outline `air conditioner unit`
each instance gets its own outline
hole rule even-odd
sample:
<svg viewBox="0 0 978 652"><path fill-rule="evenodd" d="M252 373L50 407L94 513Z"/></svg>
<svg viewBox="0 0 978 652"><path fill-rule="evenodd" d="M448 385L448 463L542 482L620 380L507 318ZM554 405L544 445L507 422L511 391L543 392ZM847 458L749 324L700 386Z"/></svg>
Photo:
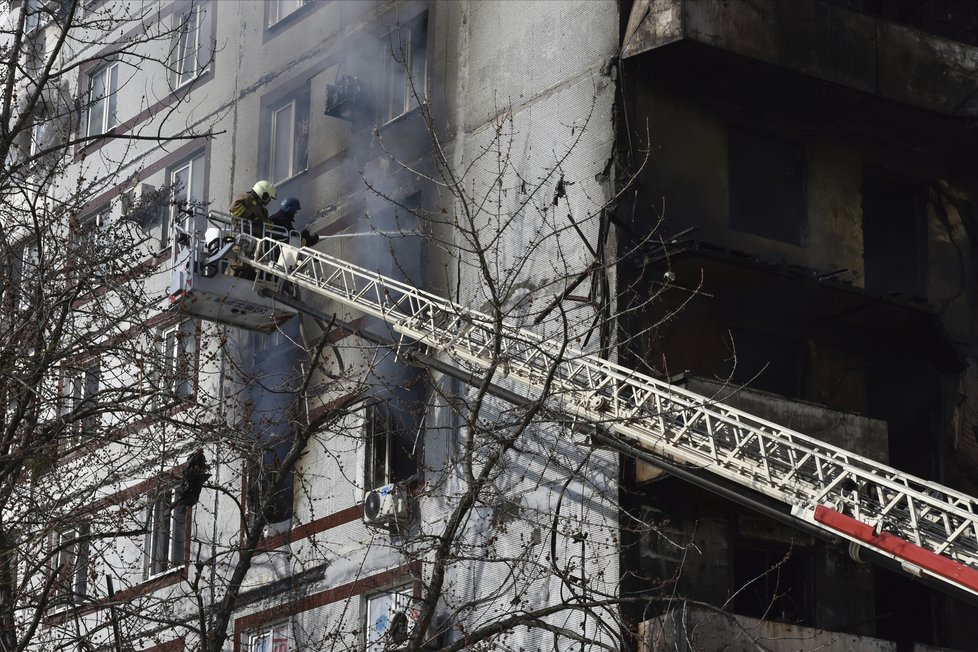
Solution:
<svg viewBox="0 0 978 652"><path fill-rule="evenodd" d="M365 524L373 526L387 527L404 522L407 518L407 493L404 487L396 484L389 484L366 492L363 503L363 519Z"/></svg>

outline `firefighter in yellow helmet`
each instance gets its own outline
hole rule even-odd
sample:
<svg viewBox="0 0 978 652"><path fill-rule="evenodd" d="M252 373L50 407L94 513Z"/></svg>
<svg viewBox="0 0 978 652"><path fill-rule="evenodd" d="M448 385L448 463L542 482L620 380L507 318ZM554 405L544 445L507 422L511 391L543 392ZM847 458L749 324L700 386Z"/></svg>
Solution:
<svg viewBox="0 0 978 652"><path fill-rule="evenodd" d="M263 229L261 225L268 221L268 212L267 207L270 202L276 198L277 194L275 186L267 180L260 180L255 183L253 188L234 197L229 209L231 215L239 220L250 222L253 234L257 237L261 237Z"/></svg>
<svg viewBox="0 0 978 652"><path fill-rule="evenodd" d="M258 180L251 189L234 197L229 209L234 227L238 230L248 232L256 238L262 238L264 234L264 225L268 220L268 214L267 205L276 198L277 192L275 186L267 180ZM233 276L253 279L255 275L254 270L245 266L239 261L235 260L229 265L228 272Z"/></svg>

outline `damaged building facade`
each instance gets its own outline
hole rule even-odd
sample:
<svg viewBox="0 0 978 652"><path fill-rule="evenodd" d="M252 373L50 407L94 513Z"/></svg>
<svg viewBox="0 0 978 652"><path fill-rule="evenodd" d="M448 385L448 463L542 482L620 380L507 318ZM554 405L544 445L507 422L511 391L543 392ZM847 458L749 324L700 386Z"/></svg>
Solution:
<svg viewBox="0 0 978 652"><path fill-rule="evenodd" d="M970 4L943 2L734 2L637 0L622 6L622 111L618 148L637 175L634 194L617 209L623 226L622 250L645 247L639 293L657 299L628 321L629 357L695 391L905 471L975 495L975 389L975 149L978 16ZM634 475L640 491L625 501L662 531L625 553L625 567L644 569L632 589L642 590L664 577L676 578L667 590L738 613L739 625L698 610L653 619L648 632L660 644L689 634L708 650L726 639L744 640L742 627L778 650L776 638L795 638L845 649L921 649L918 644L966 650L974 639L974 606L906 577L852 559L846 550L668 478L639 463ZM667 255L642 243L653 232L652 245L665 238Z"/></svg>
<svg viewBox="0 0 978 652"><path fill-rule="evenodd" d="M507 351L496 351L489 385L444 357L433 367L386 325L303 289L299 314L264 332L202 318L174 295L175 251L260 178L274 182L279 200L295 196L303 205L295 224L318 235L317 250L707 396L915 475L976 495L978 384L974 369L976 286L973 154L978 76L978 10L945 2L628 0L535 2L312 0L232 2L160 2L121 29L125 39L164 25L175 33L144 48L168 68L138 67L76 42L71 56L99 59L71 76L75 96L91 99L75 129L113 135L74 153L61 193L83 176L105 176L78 216L104 230L138 217L146 277L148 352L164 356L170 401L150 419L118 416L104 446L75 442L47 477L76 477L81 467L127 461L95 489L66 491L77 514L44 539L57 595L38 624L36 649L209 650L222 626L228 635L218 648L239 651L446 649L800 649L967 649L975 635L974 607L899 570L867 564L837 540L823 539L750 495L717 483L720 494L669 476L660 467L595 446L589 428L507 380ZM210 467L196 503L179 484L186 460L200 448ZM244 312L260 288L296 294L273 278L223 297L221 306ZM27 2L41 17L30 33L50 46L59 16L45 3ZM166 121L213 136L161 143L145 138ZM107 362L63 391L111 383ZM124 13L110 1L79 4L79 10ZM116 382L159 382L152 374L126 372ZM106 523L129 534L98 536ZM285 317L296 308L266 302Z"/></svg>

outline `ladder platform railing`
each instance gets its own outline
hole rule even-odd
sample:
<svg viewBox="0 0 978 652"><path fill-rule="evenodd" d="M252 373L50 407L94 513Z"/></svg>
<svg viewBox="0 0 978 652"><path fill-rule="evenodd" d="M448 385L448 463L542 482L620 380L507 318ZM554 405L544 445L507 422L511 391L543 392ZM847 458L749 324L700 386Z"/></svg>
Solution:
<svg viewBox="0 0 978 652"><path fill-rule="evenodd" d="M882 464L590 354L565 346L514 324L443 299L412 286L308 248L296 248L273 240L269 245L244 247L241 256L251 265L363 313L382 319L396 332L451 359L455 365L482 371L495 363L503 375L538 393L547 382L546 401L670 460L706 470L786 504L796 517L895 559L914 572L923 572L978 596L978 501L973 497ZM280 263L285 259L294 261L287 270ZM289 253L280 257L277 247Z"/></svg>

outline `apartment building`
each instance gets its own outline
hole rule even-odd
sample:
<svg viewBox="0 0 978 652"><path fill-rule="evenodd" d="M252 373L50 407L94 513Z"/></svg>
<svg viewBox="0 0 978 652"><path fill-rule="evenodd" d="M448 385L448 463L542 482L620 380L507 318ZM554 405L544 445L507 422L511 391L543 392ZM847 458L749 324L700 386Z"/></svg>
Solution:
<svg viewBox="0 0 978 652"><path fill-rule="evenodd" d="M7 201L65 226L42 233L27 220L5 224L4 346L33 362L38 340L24 337L57 287L84 288L71 302L79 325L45 379L44 429L24 424L7 432L43 434L21 449L4 508L8 554L0 558L0 609L8 586L18 611L1 611L4 645L28 638L35 649L276 651L406 649L413 631L432 649L676 649L831 648L865 650L967 649L974 638L973 603L898 564L868 565L866 554L803 526L785 510L719 481L694 486L598 444L592 427L516 384L505 346L486 365L409 346L389 325L308 290L229 275L226 264L178 278L186 247L220 220L234 196L266 178L285 196L302 202L296 225L321 236L316 250L540 334L550 343L608 358L902 471L975 495L973 201L975 11L965 4L808 0L790 3L668 0L532 2L317 0L70 3L29 0L7 16L31 45L14 105L22 107L55 49L58 76L27 114L8 158L20 191ZM31 280L59 250L32 235L50 235L78 264L34 292ZM185 480L187 463L199 449L208 466L199 497ZM13 417L25 400L4 384ZM81 24L59 51L60 25Z"/></svg>
<svg viewBox="0 0 978 652"><path fill-rule="evenodd" d="M302 289L303 313L264 297L223 266L189 280L224 284L217 320L178 297L179 252L225 213L233 197L263 178L275 183L278 201L293 196L303 204L295 225L320 235L318 250L567 341L607 353L611 341L609 280L578 279L574 296L555 302L567 285L610 252L606 205L613 198L614 80L618 9L614 2L507 3L319 0L127 2L28 2L10 7L7 32L30 41L18 102L40 86L47 60L61 73L30 112L11 161L26 160L24 203L43 195L63 207L64 242L83 242L97 254L128 233L128 260L104 270L79 263L92 277L77 317L81 341L112 344L66 355L51 385L58 443L10 504L25 541L10 558L14 610L4 639L44 650L401 650L417 619L427 619L423 641L432 646L540 648L628 644L613 596L619 580L617 455L590 446L586 433L528 396L516 407L485 395L479 381L404 363L396 346L379 345L356 328L397 343L387 326ZM31 283L31 236L5 242L18 287ZM33 163L38 155L61 154L56 175ZM247 316L258 311L283 317L255 328ZM208 466L190 478L187 463L199 451ZM139 284L124 283L127 269L139 271ZM97 328L93 305L106 312ZM80 25L62 40L64 24Z"/></svg>

